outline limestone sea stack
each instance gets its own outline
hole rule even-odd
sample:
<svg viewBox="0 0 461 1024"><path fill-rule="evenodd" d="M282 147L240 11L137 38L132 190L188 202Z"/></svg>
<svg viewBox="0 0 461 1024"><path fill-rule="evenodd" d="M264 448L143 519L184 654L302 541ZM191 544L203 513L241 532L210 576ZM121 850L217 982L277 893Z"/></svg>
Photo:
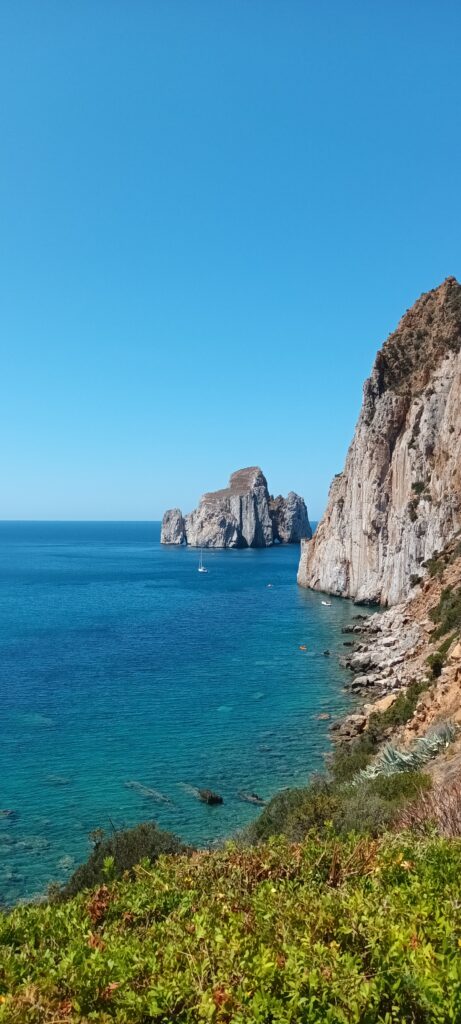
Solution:
<svg viewBox="0 0 461 1024"><path fill-rule="evenodd" d="M407 313L379 351L370 378L365 382L362 408L343 471L333 479L326 510L312 541L302 543L298 580L300 585L365 602L391 605L404 600L416 578L424 575L423 562L447 545L461 527L461 285L451 276L435 289L421 296Z"/></svg>
<svg viewBox="0 0 461 1024"><path fill-rule="evenodd" d="M250 467L231 474L228 488L204 494L196 510L184 516L179 509L172 509L165 512L162 523L161 544L186 544L196 547L232 548L265 547L278 543L297 543L312 536L306 506L302 497L291 491L285 499L281 496L274 498L269 495L266 478L259 467Z"/></svg>

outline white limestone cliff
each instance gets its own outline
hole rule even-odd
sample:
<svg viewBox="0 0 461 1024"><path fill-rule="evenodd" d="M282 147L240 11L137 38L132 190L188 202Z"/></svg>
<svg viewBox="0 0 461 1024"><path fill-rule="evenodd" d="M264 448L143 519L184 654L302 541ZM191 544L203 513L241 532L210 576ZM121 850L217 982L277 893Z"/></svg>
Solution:
<svg viewBox="0 0 461 1024"><path fill-rule="evenodd" d="M454 278L449 278L436 289L420 297L378 353L371 376L365 384L362 408L343 472L334 478L330 490L327 508L312 541L302 541L298 580L300 585L371 603L396 604L408 595L413 577L425 574L422 563L450 541L461 526L461 287Z"/></svg>
<svg viewBox="0 0 461 1024"><path fill-rule="evenodd" d="M163 517L161 531L161 543L166 544L175 544L180 545L186 543L185 523L180 509L176 508L166 511Z"/></svg>
<svg viewBox="0 0 461 1024"><path fill-rule="evenodd" d="M161 542L165 544L178 544L185 543L197 547L233 548L270 546L274 543L299 543L302 537L312 536L305 504L301 497L291 492L286 499L279 497L274 499L269 496L266 479L259 467L250 467L231 474L228 488L204 494L196 510L183 517L179 509L167 510L162 521Z"/></svg>

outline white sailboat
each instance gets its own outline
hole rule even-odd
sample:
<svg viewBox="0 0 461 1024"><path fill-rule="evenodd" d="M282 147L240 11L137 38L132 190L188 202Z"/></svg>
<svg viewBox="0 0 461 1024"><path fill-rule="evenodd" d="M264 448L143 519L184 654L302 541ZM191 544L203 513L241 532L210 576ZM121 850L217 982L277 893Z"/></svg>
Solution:
<svg viewBox="0 0 461 1024"><path fill-rule="evenodd" d="M200 553L200 557L198 569L198 572L202 573L206 573L208 572L207 568L203 565L203 553L201 548Z"/></svg>

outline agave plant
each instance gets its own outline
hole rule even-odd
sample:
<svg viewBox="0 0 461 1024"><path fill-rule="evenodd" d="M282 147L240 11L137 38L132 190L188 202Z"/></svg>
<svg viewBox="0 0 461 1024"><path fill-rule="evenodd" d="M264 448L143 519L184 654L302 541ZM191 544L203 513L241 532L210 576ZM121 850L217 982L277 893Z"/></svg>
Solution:
<svg viewBox="0 0 461 1024"><path fill-rule="evenodd" d="M382 749L371 765L362 770L355 776L353 781L354 785L374 779L381 775L387 777L399 772L417 770L438 754L442 748L448 745L455 737L458 728L451 722L447 721L433 728L423 737L416 742L411 750L400 750L389 744Z"/></svg>

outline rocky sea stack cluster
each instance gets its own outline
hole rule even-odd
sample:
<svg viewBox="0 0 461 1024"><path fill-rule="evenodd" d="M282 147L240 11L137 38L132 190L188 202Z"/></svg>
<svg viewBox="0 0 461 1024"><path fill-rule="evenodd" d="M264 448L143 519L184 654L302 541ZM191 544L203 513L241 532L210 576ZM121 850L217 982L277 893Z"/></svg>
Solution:
<svg viewBox="0 0 461 1024"><path fill-rule="evenodd" d="M231 474L228 488L204 494L196 510L184 516L179 508L168 510L163 517L161 535L161 544L186 544L196 547L230 548L267 547L277 543L297 543L312 536L306 505L302 497L291 491L286 498L281 496L273 497L269 495L266 478L259 467L248 467Z"/></svg>
<svg viewBox="0 0 461 1024"><path fill-rule="evenodd" d="M421 296L378 352L371 376L365 383L362 409L343 472L335 477L331 486L327 509L311 543L303 543L297 582L304 586L369 603L392 605L404 600L417 579L425 575L423 563L448 544L461 526L461 285L451 276L437 288Z"/></svg>

